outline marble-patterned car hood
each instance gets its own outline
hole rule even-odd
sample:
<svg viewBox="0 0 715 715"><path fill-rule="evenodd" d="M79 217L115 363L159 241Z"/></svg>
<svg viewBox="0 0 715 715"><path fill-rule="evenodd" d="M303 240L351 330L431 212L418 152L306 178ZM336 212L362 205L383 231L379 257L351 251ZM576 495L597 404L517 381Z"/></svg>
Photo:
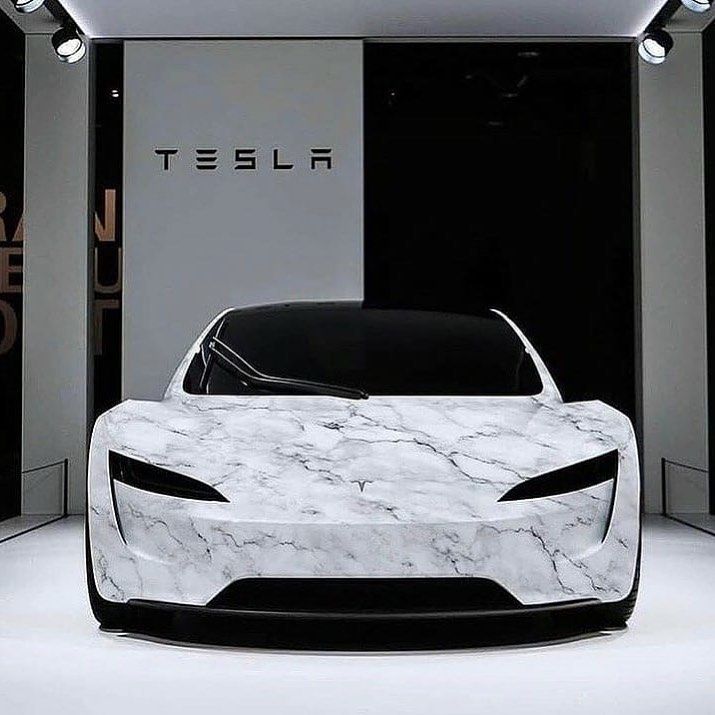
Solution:
<svg viewBox="0 0 715 715"><path fill-rule="evenodd" d="M108 448L210 483L229 500L230 518L242 521L364 523L392 521L449 522L509 515L509 504L497 500L510 487L526 478L624 446L632 433L627 419L601 402L567 404L544 402L537 398L461 398L375 397L362 401L328 397L189 397L153 402L127 401L104 415L100 426ZM539 513L539 503L552 500L533 500L533 510ZM598 498L585 491L582 499Z"/></svg>

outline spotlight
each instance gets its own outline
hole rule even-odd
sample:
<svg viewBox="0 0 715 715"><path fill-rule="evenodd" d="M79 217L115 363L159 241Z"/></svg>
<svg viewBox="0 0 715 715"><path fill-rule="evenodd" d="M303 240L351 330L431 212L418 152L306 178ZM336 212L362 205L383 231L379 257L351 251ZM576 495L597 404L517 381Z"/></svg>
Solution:
<svg viewBox="0 0 715 715"><path fill-rule="evenodd" d="M52 35L52 44L57 55L60 60L67 63L75 63L82 59L86 53L86 44L79 34L74 24L66 24Z"/></svg>
<svg viewBox="0 0 715 715"><path fill-rule="evenodd" d="M43 5L45 0L12 0L16 11L22 13L30 13L35 11Z"/></svg>
<svg viewBox="0 0 715 715"><path fill-rule="evenodd" d="M681 0L683 6L690 10L694 12L701 13L707 12L711 9L712 5L711 0Z"/></svg>
<svg viewBox="0 0 715 715"><path fill-rule="evenodd" d="M646 31L639 44L638 51L641 58L651 64L660 64L664 62L674 43L672 38L665 30L659 29Z"/></svg>

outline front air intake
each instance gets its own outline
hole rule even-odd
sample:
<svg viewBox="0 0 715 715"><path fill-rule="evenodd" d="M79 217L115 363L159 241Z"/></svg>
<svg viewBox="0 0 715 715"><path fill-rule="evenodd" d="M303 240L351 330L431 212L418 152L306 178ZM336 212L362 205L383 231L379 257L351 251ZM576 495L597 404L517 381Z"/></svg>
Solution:
<svg viewBox="0 0 715 715"><path fill-rule="evenodd" d="M248 578L233 582L207 604L209 608L235 611L292 614L348 614L421 615L433 613L462 613L521 609L521 603L494 581L481 578L455 577L451 578Z"/></svg>
<svg viewBox="0 0 715 715"><path fill-rule="evenodd" d="M618 450L612 450L597 457L593 458L530 478L509 489L498 501L502 502L551 497L585 489L616 478L618 470Z"/></svg>
<svg viewBox="0 0 715 715"><path fill-rule="evenodd" d="M108 461L109 471L111 480L121 482L135 488L161 495L204 501L227 502L226 498L210 485L182 474L135 459L126 456L109 450Z"/></svg>

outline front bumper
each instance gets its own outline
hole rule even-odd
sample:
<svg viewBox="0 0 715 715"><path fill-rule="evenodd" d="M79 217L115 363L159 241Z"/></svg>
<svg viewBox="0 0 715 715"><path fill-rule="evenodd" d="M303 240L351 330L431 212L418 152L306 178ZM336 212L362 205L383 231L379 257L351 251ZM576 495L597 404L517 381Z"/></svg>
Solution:
<svg viewBox="0 0 715 715"><path fill-rule="evenodd" d="M112 496L103 449L91 454L89 531L92 563L97 591L104 600L120 603L151 602L204 608L225 588L238 580L253 578L478 578L496 583L517 600L520 608L586 602L613 603L625 599L634 584L639 541L639 478L635 447L621 452L618 480L556 498L496 505L492 512L470 522L440 523L388 520L383 523L273 523L235 520L231 504L201 503L148 493L117 482ZM473 611L485 610L476 602Z"/></svg>

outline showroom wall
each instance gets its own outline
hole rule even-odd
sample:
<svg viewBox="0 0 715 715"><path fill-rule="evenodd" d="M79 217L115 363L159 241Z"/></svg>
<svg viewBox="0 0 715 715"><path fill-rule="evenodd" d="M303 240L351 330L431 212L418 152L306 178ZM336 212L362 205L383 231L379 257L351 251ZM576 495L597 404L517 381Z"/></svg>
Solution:
<svg viewBox="0 0 715 715"><path fill-rule="evenodd" d="M675 44L665 63L655 66L639 62L640 130L642 336L643 368L643 448L646 510L661 510L661 458L707 470L707 412L704 191L703 184L703 121L701 37L699 33L674 33ZM676 511L706 510L706 477L697 470L674 466L669 468L672 509Z"/></svg>
<svg viewBox="0 0 715 715"><path fill-rule="evenodd" d="M362 43L358 41L264 41L256 42L127 42L125 48L124 271L123 396L153 398L160 397L176 364L202 327L226 306L300 299L362 298L363 171L362 166Z"/></svg>
<svg viewBox="0 0 715 715"><path fill-rule="evenodd" d="M38 469L23 484L23 510L53 514L61 506L62 460L69 460L69 508L76 512L84 508L88 417L88 355L89 309L88 220L89 62L69 66L58 61L47 35L27 35L26 42L25 199L24 312L23 331L23 411L22 470Z"/></svg>

